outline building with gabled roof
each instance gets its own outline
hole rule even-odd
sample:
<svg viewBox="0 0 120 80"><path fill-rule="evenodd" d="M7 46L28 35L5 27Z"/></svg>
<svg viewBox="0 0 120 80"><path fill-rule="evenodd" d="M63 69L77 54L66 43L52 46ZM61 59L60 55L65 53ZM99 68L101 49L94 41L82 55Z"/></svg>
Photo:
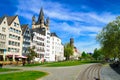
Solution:
<svg viewBox="0 0 120 80"><path fill-rule="evenodd" d="M31 38L31 32L28 24L23 24L25 25L21 25L22 32L23 40L22 50L22 54L23 56L27 56L29 54L29 50L28 49L30 48L30 44L31 40L30 42Z"/></svg>
<svg viewBox="0 0 120 80"><path fill-rule="evenodd" d="M4 61L3 60L5 61L5 59L7 48L7 42L8 44L7 40L8 32L8 28L7 17L3 16L5 17L1 17L0 20L0 61Z"/></svg>
<svg viewBox="0 0 120 80"><path fill-rule="evenodd" d="M7 57L7 59L15 61L15 58L19 58L16 56L21 56L22 54L22 42L23 38L22 35L22 31L20 25L19 19L17 15L15 16L5 16L2 18L0 18L0 22L1 24L0 25L2 29L0 32L2 32L3 35L3 32L5 36L4 39L5 37L4 43L5 41L5 46L3 59L4 61Z"/></svg>
<svg viewBox="0 0 120 80"><path fill-rule="evenodd" d="M21 56L22 54L22 40L23 42L22 32L19 20L18 15L14 16L9 16L11 17L7 16L8 28L8 39L7 50L6 55L10 58L8 59L13 59L11 60L15 61L16 56Z"/></svg>

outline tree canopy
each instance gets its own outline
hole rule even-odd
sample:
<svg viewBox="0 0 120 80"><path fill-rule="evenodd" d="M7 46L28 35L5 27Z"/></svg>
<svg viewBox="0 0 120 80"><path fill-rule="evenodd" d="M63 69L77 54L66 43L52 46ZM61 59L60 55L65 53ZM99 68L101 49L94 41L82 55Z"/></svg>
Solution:
<svg viewBox="0 0 120 80"><path fill-rule="evenodd" d="M116 18L117 19L107 24L97 36L97 41L99 41L100 42L102 51L103 51L106 58L120 58L120 16L119 16Z"/></svg>
<svg viewBox="0 0 120 80"><path fill-rule="evenodd" d="M69 60L71 55L73 55L73 46L70 45L70 43L66 43L68 44L65 44L64 49L64 55L66 58L66 60Z"/></svg>
<svg viewBox="0 0 120 80"><path fill-rule="evenodd" d="M29 61L32 60L33 60L33 58L37 56L37 53L34 51L35 47L31 48L28 49L29 53L27 56Z"/></svg>

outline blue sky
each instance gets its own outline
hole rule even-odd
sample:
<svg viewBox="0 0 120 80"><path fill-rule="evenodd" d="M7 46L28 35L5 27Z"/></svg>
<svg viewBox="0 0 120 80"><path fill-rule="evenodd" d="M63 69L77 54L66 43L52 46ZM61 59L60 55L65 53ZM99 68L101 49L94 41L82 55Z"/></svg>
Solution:
<svg viewBox="0 0 120 80"><path fill-rule="evenodd" d="M0 3L0 16L7 15L11 16L15 15L19 15L20 20L21 24L27 24L31 25L31 19L33 15L35 15L37 20L39 12L41 7L43 7L45 15L45 17L50 17L50 28L51 32L56 32L59 37L61 38L63 43L69 42L70 37L73 37L74 39L75 45L80 51L93 52L93 51L95 48L99 48L100 45L99 44L96 40L96 36L106 24L115 19L116 17L120 15L120 1L118 0L2 0Z"/></svg>

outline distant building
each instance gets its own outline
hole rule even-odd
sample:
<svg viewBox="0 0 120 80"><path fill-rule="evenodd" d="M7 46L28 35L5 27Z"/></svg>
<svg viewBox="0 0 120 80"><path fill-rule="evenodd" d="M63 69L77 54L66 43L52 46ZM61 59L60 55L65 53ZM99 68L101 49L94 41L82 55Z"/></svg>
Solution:
<svg viewBox="0 0 120 80"><path fill-rule="evenodd" d="M21 25L22 32L23 40L22 51L22 55L27 56L29 52L29 50L28 50L30 47L31 33L30 29L28 25L29 24L24 24L26 25Z"/></svg>
<svg viewBox="0 0 120 80"><path fill-rule="evenodd" d="M70 44L73 48L73 55L69 57L72 59L79 59L77 58L81 56L81 55L80 51L74 46L74 38L70 38Z"/></svg>
<svg viewBox="0 0 120 80"><path fill-rule="evenodd" d="M64 60L64 46L62 44L61 39L55 34L57 33L51 33L51 53L53 53L49 56L51 56L51 61L60 61Z"/></svg>

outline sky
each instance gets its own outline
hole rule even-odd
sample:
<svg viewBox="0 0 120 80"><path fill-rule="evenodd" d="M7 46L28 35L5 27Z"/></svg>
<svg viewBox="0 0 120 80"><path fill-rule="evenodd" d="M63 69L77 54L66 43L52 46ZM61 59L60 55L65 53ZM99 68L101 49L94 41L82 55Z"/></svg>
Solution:
<svg viewBox="0 0 120 80"><path fill-rule="evenodd" d="M120 15L120 0L1 0L0 5L0 16L2 16L6 15L11 16L18 15L20 20L20 23L23 24L29 24L30 28L31 26L32 20L32 16L35 15L37 21L41 6L43 9L45 18L49 17L50 19L50 28L51 32L55 32L61 39L63 44L68 43L71 37L74 38L74 44L80 51L81 53L82 51L89 52L93 52L95 48L100 48L100 46L99 42L96 41L96 36L102 29L105 26L110 22L114 20L116 17Z"/></svg>

